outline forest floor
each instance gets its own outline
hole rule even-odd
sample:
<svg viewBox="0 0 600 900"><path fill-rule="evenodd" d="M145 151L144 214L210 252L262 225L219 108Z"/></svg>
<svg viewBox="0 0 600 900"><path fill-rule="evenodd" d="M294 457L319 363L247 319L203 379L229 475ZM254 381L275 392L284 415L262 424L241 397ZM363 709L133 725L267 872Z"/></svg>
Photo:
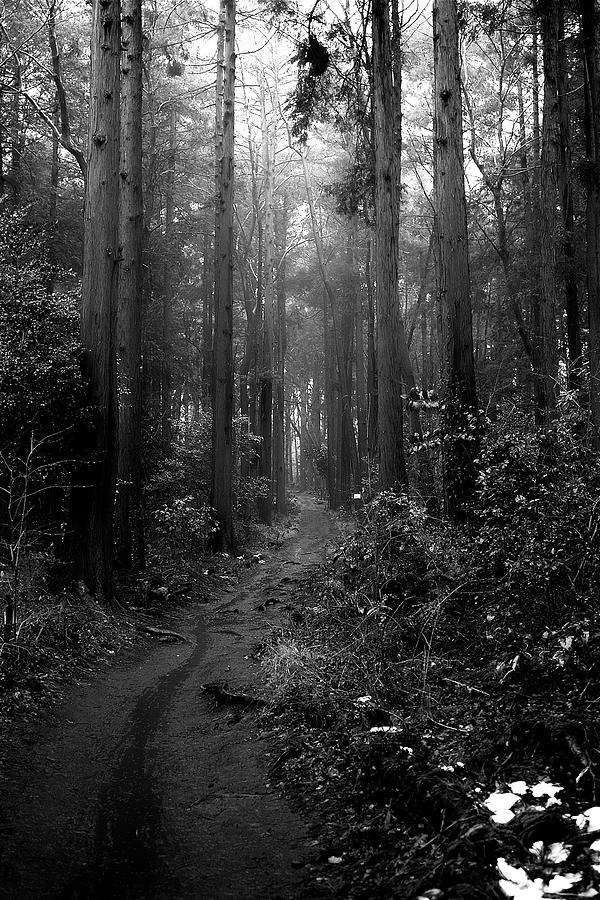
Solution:
<svg viewBox="0 0 600 900"><path fill-rule="evenodd" d="M4 681L0 714L0 898L67 900L309 900L490 900L600 897L600 810L596 775L600 761L600 615L593 606L531 615L525 603L510 604L497 583L470 585L462 564L458 533L429 520L423 524L427 542L441 541L445 563L436 574L442 589L418 596L424 569L406 533L392 555L411 582L409 599L395 610L368 594L371 532L363 526L354 534L354 517L335 517L315 498L301 497L298 516L263 534L263 544L236 558L155 557L153 599L105 620L89 603L76 613L83 643L97 642L94 656L68 657L70 679L43 672L44 660L64 658L57 649ZM34 638L48 629L47 619L35 622ZM462 597L449 575L457 570Z"/></svg>
<svg viewBox="0 0 600 900"><path fill-rule="evenodd" d="M268 778L270 734L261 712L264 703L260 663L261 649L273 630L290 622L292 594L322 556L336 528L320 501L303 497L298 520L262 557L258 554L239 565L216 571L187 571L178 609L168 620L151 621L149 636L135 642L125 627L121 650L87 668L84 681L61 690L66 696L33 718L30 713L13 716L0 742L0 898L44 898L98 898L159 900L238 898L269 900L321 896L311 866L319 854L305 816L295 811Z"/></svg>

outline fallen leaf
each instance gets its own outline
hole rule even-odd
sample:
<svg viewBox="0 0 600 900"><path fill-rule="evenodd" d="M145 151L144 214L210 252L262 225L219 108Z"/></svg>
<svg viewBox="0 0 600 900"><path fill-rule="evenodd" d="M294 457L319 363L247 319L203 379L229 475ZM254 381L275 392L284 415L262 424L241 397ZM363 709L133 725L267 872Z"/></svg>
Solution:
<svg viewBox="0 0 600 900"><path fill-rule="evenodd" d="M528 791L528 786L526 782L522 780L516 781L509 784L511 792L520 796L524 795Z"/></svg>
<svg viewBox="0 0 600 900"><path fill-rule="evenodd" d="M539 798L543 796L553 797L560 791L565 789L561 786L552 784L552 783L542 781L531 787L531 793L535 798Z"/></svg>
<svg viewBox="0 0 600 900"><path fill-rule="evenodd" d="M574 874L555 875L550 881L547 886L547 890L554 893L559 893L566 890L569 890L582 879L582 875L579 873L572 873Z"/></svg>

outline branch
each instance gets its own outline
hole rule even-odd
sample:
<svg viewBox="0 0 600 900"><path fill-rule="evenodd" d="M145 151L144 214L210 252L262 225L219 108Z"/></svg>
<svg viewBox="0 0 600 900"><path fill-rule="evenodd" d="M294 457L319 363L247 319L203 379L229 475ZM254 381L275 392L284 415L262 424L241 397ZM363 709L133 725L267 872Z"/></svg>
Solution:
<svg viewBox="0 0 600 900"><path fill-rule="evenodd" d="M77 162L85 180L87 177L87 163L83 152L68 140L66 140L63 134L52 121L48 114L44 112L35 99L28 93L28 92L24 91L22 93L24 97L31 105L38 115L56 137L64 148L73 155Z"/></svg>

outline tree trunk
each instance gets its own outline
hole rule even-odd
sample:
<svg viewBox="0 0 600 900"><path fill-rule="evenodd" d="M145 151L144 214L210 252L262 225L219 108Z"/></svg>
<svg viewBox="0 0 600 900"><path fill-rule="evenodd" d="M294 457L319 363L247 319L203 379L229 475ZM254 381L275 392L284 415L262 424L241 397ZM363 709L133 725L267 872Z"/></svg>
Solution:
<svg viewBox="0 0 600 900"><path fill-rule="evenodd" d="M218 165L217 226L215 240L215 296L213 434L212 448L213 470L211 502L216 514L218 526L214 542L214 548L229 552L234 548L232 480L233 447L232 442L233 382L233 206L234 184L234 112L235 90L235 0L221 0L220 27L223 37L223 83L222 124L217 123L217 134L222 133L222 138Z"/></svg>
<svg viewBox="0 0 600 900"><path fill-rule="evenodd" d="M210 281L210 268L209 260L211 248L210 236L207 232L204 236L202 273L202 390L201 394L202 400L202 408L207 409L211 392L212 349L213 335L213 308Z"/></svg>
<svg viewBox="0 0 600 900"><path fill-rule="evenodd" d="M398 176L396 134L398 115L395 108L392 70L393 64L390 36L390 18L389 0L374 0L372 14L373 48L375 168L375 200L377 236L376 255L377 358L378 362L378 435L381 488L397 489L406 485L406 471L403 447L403 403L401 391L401 365L399 335L402 325L399 308L398 287Z"/></svg>
<svg viewBox="0 0 600 900"><path fill-rule="evenodd" d="M567 332L568 362L568 385L571 390L578 389L581 379L581 359L582 351L577 278L575 255L575 236L570 116L569 102L568 63L565 45L564 10L562 3L557 3L557 77L559 144L558 175L561 198L561 208L563 228L563 242L565 305Z"/></svg>
<svg viewBox="0 0 600 900"><path fill-rule="evenodd" d="M142 441L142 324L143 290L142 255L144 225L142 183L142 0L122 0L122 38L123 52L121 74L120 236L121 264L119 283L118 352L119 380L119 437L117 515L118 538L120 561L127 566L133 565L144 567L145 557L142 505L142 478L141 463Z"/></svg>
<svg viewBox="0 0 600 900"><path fill-rule="evenodd" d="M271 524L273 508L272 467L273 432L273 358L274 336L275 283L274 262L274 226L273 195L274 177L270 129L267 121L266 108L265 87L263 82L261 89L262 156L264 189L264 267L262 352L260 390L260 432L262 437L260 475L264 480L265 496L260 498L258 508L260 520L265 524Z"/></svg>
<svg viewBox="0 0 600 900"><path fill-rule="evenodd" d="M93 464L80 472L72 491L71 526L75 575L83 580L91 592L101 591L107 599L112 596L113 514L116 467L116 368L115 338L118 291L119 100L120 62L120 5L118 0L94 0L91 48L90 113L88 148L88 176L85 202L81 326L81 340L84 351L84 367L96 408L93 452L95 456Z"/></svg>
<svg viewBox="0 0 600 900"><path fill-rule="evenodd" d="M165 242L164 251L165 255L162 284L162 352L161 375L161 437L166 447L170 443L172 436L171 422L173 415L172 407L173 379L172 358L174 330L173 303L173 251L174 197L176 154L177 122L178 117L176 103L172 100L169 116L169 141L167 159L167 170L165 180L165 223L164 232Z"/></svg>
<svg viewBox="0 0 600 900"><path fill-rule="evenodd" d="M434 0L433 14L434 34L434 186L436 213L437 250L436 257L443 348L444 388L442 420L442 447L445 509L450 518L463 518L475 487L477 446L475 422L477 407L473 345L466 207L464 176L462 112L456 0Z"/></svg>
<svg viewBox="0 0 600 900"><path fill-rule="evenodd" d="M368 455L366 379L365 360L364 337L363 289L358 261L356 255L356 240L354 238L352 248L352 265L355 276L354 280L355 310L355 355L356 377L356 413L358 442L359 474L358 483L360 484L364 475ZM352 228L356 228L355 221Z"/></svg>
<svg viewBox="0 0 600 900"><path fill-rule="evenodd" d="M365 268L365 278L367 286L368 312L367 359L367 445L369 459L372 463L376 459L378 450L378 431L377 427L378 415L377 354L376 350L375 305L373 285L372 270L373 242L369 240L367 250Z"/></svg>
<svg viewBox="0 0 600 900"><path fill-rule="evenodd" d="M550 0L543 8L542 23L542 33L544 76L544 95L542 141L540 172L540 270L539 287L533 312L533 348L536 424L540 427L547 427L555 416L557 380L557 358L555 313L556 301L556 208L558 204L556 177L558 131L558 97L556 77L557 67L556 59L558 35L558 0Z"/></svg>
<svg viewBox="0 0 600 900"><path fill-rule="evenodd" d="M586 237L587 241L586 264L586 274L588 303L590 382L590 411L594 431L593 442L596 447L600 446L600 13L595 0L580 0L581 20L581 32L583 43L584 61L586 157Z"/></svg>
<svg viewBox="0 0 600 900"><path fill-rule="evenodd" d="M274 416L274 434L273 438L274 452L273 468L275 485L274 491L277 513L283 515L286 510L285 444L285 361L287 350L286 311L286 252L288 221L287 197L284 197L281 221L280 235L279 260L276 283L277 291L277 323L275 339L276 361L276 382Z"/></svg>

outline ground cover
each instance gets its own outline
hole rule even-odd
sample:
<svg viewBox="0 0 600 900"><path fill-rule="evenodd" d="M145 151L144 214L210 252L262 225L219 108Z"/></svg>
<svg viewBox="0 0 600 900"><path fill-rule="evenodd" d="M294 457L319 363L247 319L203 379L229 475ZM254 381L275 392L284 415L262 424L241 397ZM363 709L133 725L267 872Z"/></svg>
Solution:
<svg viewBox="0 0 600 900"><path fill-rule="evenodd" d="M297 613L290 628L274 635L263 656L272 716L280 745L272 760L271 775L304 809L320 816L318 883L333 896L353 898L519 898L591 897L600 895L597 789L600 725L600 624L592 577L580 578L584 566L595 572L595 521L592 514L577 553L566 554L564 535L554 537L557 551L549 553L551 520L540 531L535 551L522 540L500 565L487 546L492 528L454 526L428 517L420 504L396 495L381 496L364 513L356 533L330 554L326 565L296 594ZM545 561L552 567L548 590L537 590L536 577ZM562 529L572 529L574 517L563 516ZM507 529L493 541L508 540ZM518 537L519 519L510 524Z"/></svg>

